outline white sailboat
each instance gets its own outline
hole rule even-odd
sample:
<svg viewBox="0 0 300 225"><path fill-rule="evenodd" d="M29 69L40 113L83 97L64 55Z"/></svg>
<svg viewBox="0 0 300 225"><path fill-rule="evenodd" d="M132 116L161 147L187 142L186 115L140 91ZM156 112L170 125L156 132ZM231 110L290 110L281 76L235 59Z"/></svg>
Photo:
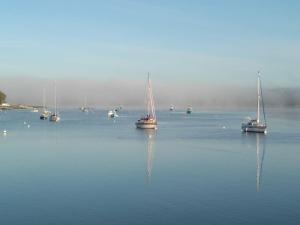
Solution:
<svg viewBox="0 0 300 225"><path fill-rule="evenodd" d="M54 111L53 115L52 113L49 119L49 121L54 122L59 122L60 118L57 112L57 104L56 89L56 83L55 81L54 88L54 108L55 106Z"/></svg>
<svg viewBox="0 0 300 225"><path fill-rule="evenodd" d="M258 71L257 86L257 118L255 119L251 119L245 123L242 123L242 131L245 132L268 133L267 132L267 127L265 115L264 104L263 100L261 82L260 78L260 74ZM259 104L262 104L263 118L263 120L261 120L261 105Z"/></svg>
<svg viewBox="0 0 300 225"><path fill-rule="evenodd" d="M147 85L146 89L147 107L147 115L142 117L135 123L137 128L144 129L156 129L157 127L157 123L155 111L154 100L152 88L152 86L149 73L148 74Z"/></svg>
<svg viewBox="0 0 300 225"><path fill-rule="evenodd" d="M45 89L43 89L43 110L40 116L40 119L43 120L47 120L49 116L50 112L50 111L47 110L46 106L46 102Z"/></svg>
<svg viewBox="0 0 300 225"><path fill-rule="evenodd" d="M117 112L116 110L109 110L108 113L108 117L110 118L114 118L118 117Z"/></svg>
<svg viewBox="0 0 300 225"><path fill-rule="evenodd" d="M87 99L85 96L84 102L84 106L80 107L80 110L83 112L88 112L89 110L87 106Z"/></svg>

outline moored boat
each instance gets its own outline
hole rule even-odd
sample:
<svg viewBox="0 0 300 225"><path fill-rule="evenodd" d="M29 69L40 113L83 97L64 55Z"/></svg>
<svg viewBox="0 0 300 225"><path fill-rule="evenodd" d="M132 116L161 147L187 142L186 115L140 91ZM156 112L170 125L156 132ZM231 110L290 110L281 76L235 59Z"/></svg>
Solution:
<svg viewBox="0 0 300 225"><path fill-rule="evenodd" d="M258 71L257 86L257 118L255 119L251 119L248 121L244 123L242 123L242 127L241 127L243 132L248 132L263 133L267 133L267 126L265 113L264 104L262 93L262 90L260 77L260 73ZM262 105L263 119L261 119L261 115L260 117L261 111L261 103Z"/></svg>
<svg viewBox="0 0 300 225"><path fill-rule="evenodd" d="M153 94L151 81L150 79L150 75L148 74L147 86L146 90L147 102L147 114L146 116L142 116L135 124L137 128L142 129L156 129L157 127L157 123L155 111L154 100Z"/></svg>

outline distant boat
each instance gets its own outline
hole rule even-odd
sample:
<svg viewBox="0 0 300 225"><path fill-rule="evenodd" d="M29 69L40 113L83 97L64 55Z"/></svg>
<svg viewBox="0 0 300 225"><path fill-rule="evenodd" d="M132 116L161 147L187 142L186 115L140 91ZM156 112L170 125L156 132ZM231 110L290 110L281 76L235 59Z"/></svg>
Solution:
<svg viewBox="0 0 300 225"><path fill-rule="evenodd" d="M186 111L187 114L191 114L192 112L192 107L188 107Z"/></svg>
<svg viewBox="0 0 300 225"><path fill-rule="evenodd" d="M114 118L118 117L116 110L109 110L108 113L108 117L110 118Z"/></svg>
<svg viewBox="0 0 300 225"><path fill-rule="evenodd" d="M169 111L174 111L175 109L176 108L172 105L171 107L170 105Z"/></svg>
<svg viewBox="0 0 300 225"><path fill-rule="evenodd" d="M37 108L34 108L30 111L35 113L38 112L39 112Z"/></svg>
<svg viewBox="0 0 300 225"><path fill-rule="evenodd" d="M56 94L56 83L55 81L54 88L54 108L55 106L54 111L53 115L52 113L49 119L49 121L54 122L59 122L60 120L60 118L57 112L57 101L56 97L57 99Z"/></svg>
<svg viewBox="0 0 300 225"><path fill-rule="evenodd" d="M264 104L262 93L262 90L260 77L260 73L258 71L257 86L257 118L255 119L251 119L245 123L242 123L242 131L245 132L266 133L267 133L267 126L265 113ZM263 120L262 121L260 117L261 109L260 104L262 104L263 118Z"/></svg>
<svg viewBox="0 0 300 225"><path fill-rule="evenodd" d="M115 111L118 112L122 110L123 109L122 106L120 106L116 108Z"/></svg>
<svg viewBox="0 0 300 225"><path fill-rule="evenodd" d="M80 109L81 111L86 113L86 112L90 111L89 110L87 106L87 98L85 98L84 102L84 106L80 107Z"/></svg>
<svg viewBox="0 0 300 225"><path fill-rule="evenodd" d="M148 73L147 88L147 115L142 117L135 123L137 128L144 129L156 129L157 127L157 123L155 111L154 101L152 87L150 76Z"/></svg>
<svg viewBox="0 0 300 225"><path fill-rule="evenodd" d="M43 89L43 110L40 116L40 119L43 120L47 120L51 112L46 109L46 102L45 89Z"/></svg>

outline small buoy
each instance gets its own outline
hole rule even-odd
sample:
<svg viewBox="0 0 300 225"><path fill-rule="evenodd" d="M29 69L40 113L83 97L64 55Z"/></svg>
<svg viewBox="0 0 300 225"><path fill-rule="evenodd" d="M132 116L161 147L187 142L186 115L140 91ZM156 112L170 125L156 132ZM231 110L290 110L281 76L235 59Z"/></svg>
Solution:
<svg viewBox="0 0 300 225"><path fill-rule="evenodd" d="M3 135L6 135L7 133L7 131L5 130L3 130Z"/></svg>
<svg viewBox="0 0 300 225"><path fill-rule="evenodd" d="M27 124L25 120L24 123L25 126Z"/></svg>
<svg viewBox="0 0 300 225"><path fill-rule="evenodd" d="M30 124L28 124L27 127L30 128Z"/></svg>
<svg viewBox="0 0 300 225"><path fill-rule="evenodd" d="M223 126L222 129L226 129L226 126Z"/></svg>

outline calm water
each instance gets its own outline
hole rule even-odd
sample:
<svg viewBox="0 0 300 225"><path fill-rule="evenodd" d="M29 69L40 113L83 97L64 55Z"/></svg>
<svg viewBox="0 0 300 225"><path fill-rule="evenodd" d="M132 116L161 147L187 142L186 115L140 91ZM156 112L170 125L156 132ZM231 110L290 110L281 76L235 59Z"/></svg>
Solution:
<svg viewBox="0 0 300 225"><path fill-rule="evenodd" d="M274 109L268 111L269 133L265 135L245 135L240 132L241 119L248 115L247 111L222 112L218 111L194 113L190 115L178 112L158 112L159 128L156 132L147 132L135 129L134 122L142 113L122 111L116 120L108 120L103 110L87 114L74 110L60 112L63 120L57 124L39 120L39 114L28 112L0 112L0 225L88 225L93 224L140 225L149 224L153 225L240 224L300 224L300 110L295 109L285 110ZM1 135L5 128L8 132L6 136Z"/></svg>

